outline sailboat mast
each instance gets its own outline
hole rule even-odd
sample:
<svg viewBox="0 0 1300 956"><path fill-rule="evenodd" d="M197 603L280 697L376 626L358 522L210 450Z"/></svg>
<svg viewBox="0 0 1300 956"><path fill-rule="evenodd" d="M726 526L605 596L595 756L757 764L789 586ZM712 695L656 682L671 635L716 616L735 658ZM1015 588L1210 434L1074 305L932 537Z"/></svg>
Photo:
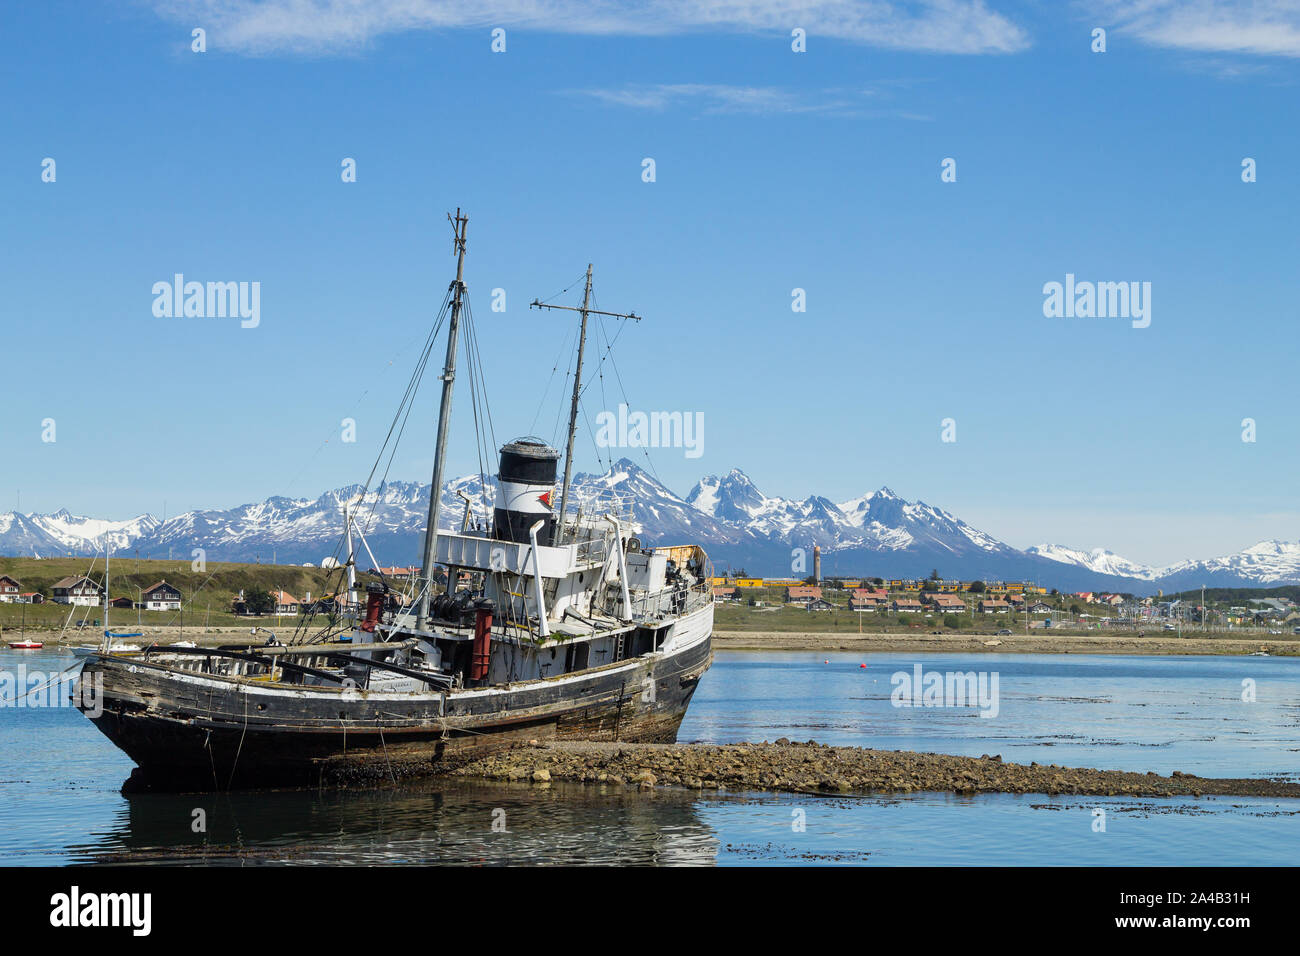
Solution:
<svg viewBox="0 0 1300 956"><path fill-rule="evenodd" d="M458 256L457 275L452 287L453 294L444 371L434 465L420 577L424 584L417 617L417 627L424 630L428 626L433 595L433 573L439 511L455 374L459 320L464 291L463 270L466 247L467 219L458 208L453 222L455 247Z"/></svg>
<svg viewBox="0 0 1300 956"><path fill-rule="evenodd" d="M564 475L560 498L559 517L555 527L555 544L559 543L563 533L563 524L572 477L573 455L581 389L581 381L592 284L592 264L589 263L586 275L586 283L583 304L580 310L581 318L577 357L566 450Z"/></svg>
<svg viewBox="0 0 1300 956"><path fill-rule="evenodd" d="M111 550L111 542L105 534L105 561L103 619L104 637L103 647L106 652L110 647L110 633L108 616L109 612L109 569Z"/></svg>

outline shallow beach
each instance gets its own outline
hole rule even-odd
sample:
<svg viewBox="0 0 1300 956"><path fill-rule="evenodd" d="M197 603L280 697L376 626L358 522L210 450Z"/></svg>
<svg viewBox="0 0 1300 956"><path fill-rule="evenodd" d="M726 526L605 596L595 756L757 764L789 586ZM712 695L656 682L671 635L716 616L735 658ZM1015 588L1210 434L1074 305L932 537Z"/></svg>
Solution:
<svg viewBox="0 0 1300 956"><path fill-rule="evenodd" d="M1178 637L1167 633L1149 634L1140 637L1133 633L1115 634L1066 634L1034 632L1028 637L1022 632L1001 636L952 633L877 633L851 634L818 632L720 631L714 633L713 645L716 650L753 651L825 651L971 653L1059 654L1208 655L1251 655L1262 651L1272 656L1300 656L1300 641L1289 636L1234 638L1201 635Z"/></svg>

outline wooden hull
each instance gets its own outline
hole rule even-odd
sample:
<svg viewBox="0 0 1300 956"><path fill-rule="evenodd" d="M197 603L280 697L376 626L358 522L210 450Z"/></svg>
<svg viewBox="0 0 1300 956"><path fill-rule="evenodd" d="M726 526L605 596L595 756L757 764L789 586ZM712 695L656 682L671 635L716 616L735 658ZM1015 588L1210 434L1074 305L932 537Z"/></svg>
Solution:
<svg viewBox="0 0 1300 956"><path fill-rule="evenodd" d="M277 685L180 671L139 657L102 656L88 659L82 678L103 682L99 713L82 708L101 731L138 764L125 790L203 791L263 787L375 784L439 772L457 759L536 738L673 742L699 680L712 661L710 613L701 634L670 642L669 649L560 677L505 686L438 693L388 693Z"/></svg>

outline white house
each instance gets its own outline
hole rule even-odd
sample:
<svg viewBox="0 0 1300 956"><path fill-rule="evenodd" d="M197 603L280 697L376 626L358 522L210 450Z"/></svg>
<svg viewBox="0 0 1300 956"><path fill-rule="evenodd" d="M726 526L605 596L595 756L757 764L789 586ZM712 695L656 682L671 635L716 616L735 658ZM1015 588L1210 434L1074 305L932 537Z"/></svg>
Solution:
<svg viewBox="0 0 1300 956"><path fill-rule="evenodd" d="M60 580L53 585L53 598L54 602L63 604L85 606L96 606L102 602L102 587L86 576L69 576Z"/></svg>
<svg viewBox="0 0 1300 956"><path fill-rule="evenodd" d="M18 603L20 599L21 587L18 581L6 574L0 574L0 603Z"/></svg>
<svg viewBox="0 0 1300 956"><path fill-rule="evenodd" d="M276 590L271 592L273 598L275 603L274 613L278 615L295 614L299 613L300 603L297 598L281 590Z"/></svg>
<svg viewBox="0 0 1300 956"><path fill-rule="evenodd" d="M178 589L167 583L165 579L142 591L141 600L141 607L146 610L180 611L182 596Z"/></svg>

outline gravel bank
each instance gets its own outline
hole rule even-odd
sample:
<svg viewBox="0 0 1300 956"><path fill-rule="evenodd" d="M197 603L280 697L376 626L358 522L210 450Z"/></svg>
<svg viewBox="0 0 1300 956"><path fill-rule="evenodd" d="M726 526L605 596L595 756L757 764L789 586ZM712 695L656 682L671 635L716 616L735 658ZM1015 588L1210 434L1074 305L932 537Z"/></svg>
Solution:
<svg viewBox="0 0 1300 956"><path fill-rule="evenodd" d="M1175 772L1172 776L1077 768L1004 763L999 754L979 758L827 746L815 742L793 743L783 738L775 743L727 745L540 742L480 757L449 772L456 776L544 783L555 780L645 788L668 785L707 790L766 790L825 795L933 791L960 793L1028 793L1115 796L1229 795L1300 798L1300 784L1254 779L1204 778Z"/></svg>
<svg viewBox="0 0 1300 956"><path fill-rule="evenodd" d="M1009 636L975 635L956 633L865 633L861 635L823 632L731 631L719 630L714 633L713 648L717 650L908 652L1049 653L1164 655L1247 655L1262 651L1273 656L1300 656L1300 641L1289 636L1262 638L1182 637L1168 636L1163 632L1139 637L1133 633L1073 635L1042 632L1027 636L1022 631Z"/></svg>

